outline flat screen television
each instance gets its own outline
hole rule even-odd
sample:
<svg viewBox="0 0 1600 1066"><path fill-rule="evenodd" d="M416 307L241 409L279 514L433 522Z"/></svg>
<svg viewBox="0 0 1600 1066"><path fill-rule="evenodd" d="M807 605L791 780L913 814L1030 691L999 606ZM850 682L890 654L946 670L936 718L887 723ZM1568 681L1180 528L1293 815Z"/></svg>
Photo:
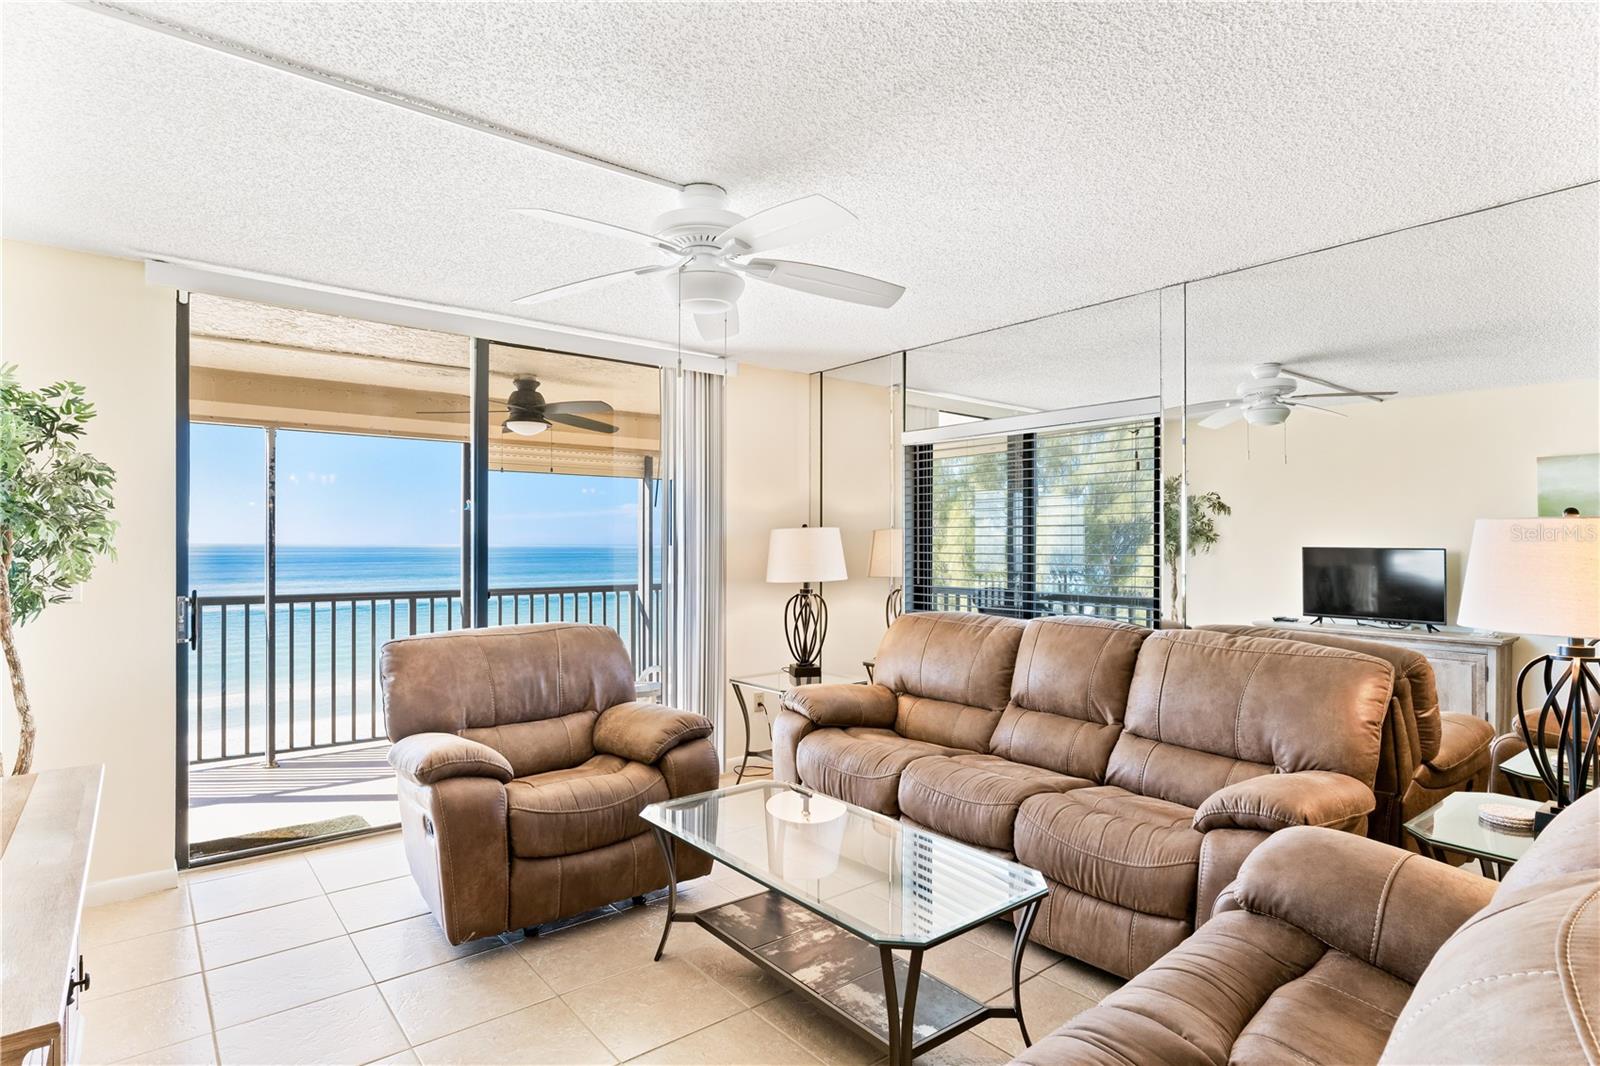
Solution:
<svg viewBox="0 0 1600 1066"><path fill-rule="evenodd" d="M1302 547L1302 607L1304 615L1441 625L1446 621L1446 561L1444 548Z"/></svg>

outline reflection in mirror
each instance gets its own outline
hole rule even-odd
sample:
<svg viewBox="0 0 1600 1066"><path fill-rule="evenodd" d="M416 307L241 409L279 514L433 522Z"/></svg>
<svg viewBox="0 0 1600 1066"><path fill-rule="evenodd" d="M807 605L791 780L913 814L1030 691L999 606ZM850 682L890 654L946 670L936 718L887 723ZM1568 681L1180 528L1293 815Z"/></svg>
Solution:
<svg viewBox="0 0 1600 1066"><path fill-rule="evenodd" d="M1189 561L1189 622L1253 622L1319 610L1302 599L1302 550L1309 548L1443 548L1446 566L1443 616L1433 607L1414 620L1453 623L1474 519L1556 513L1569 505L1591 514L1600 491L1597 391L1597 287L1597 196L1591 185L1187 286L1188 466L1191 495L1212 501L1213 538ZM1394 615L1378 571L1350 613Z"/></svg>
<svg viewBox="0 0 1600 1066"><path fill-rule="evenodd" d="M904 431L899 444L907 610L962 610L1024 618L1045 614L1081 614L1153 625L1160 609L1160 542L1162 304L1158 294L1148 293L917 349L906 353Z"/></svg>
<svg viewBox="0 0 1600 1066"><path fill-rule="evenodd" d="M829 607L829 629L824 654L827 668L842 675L865 677L863 661L871 659L885 630L886 599L901 579L899 561L874 550L875 534L889 530L876 541L898 540L900 481L899 443L903 402L902 376L903 356L897 353L830 370L818 375L820 411L819 522L841 529L849 580L829 583L824 590Z"/></svg>
<svg viewBox="0 0 1600 1066"><path fill-rule="evenodd" d="M617 630L642 677L659 666L661 578L661 371L657 368L501 344L489 345L489 625L566 620L602 624Z"/></svg>

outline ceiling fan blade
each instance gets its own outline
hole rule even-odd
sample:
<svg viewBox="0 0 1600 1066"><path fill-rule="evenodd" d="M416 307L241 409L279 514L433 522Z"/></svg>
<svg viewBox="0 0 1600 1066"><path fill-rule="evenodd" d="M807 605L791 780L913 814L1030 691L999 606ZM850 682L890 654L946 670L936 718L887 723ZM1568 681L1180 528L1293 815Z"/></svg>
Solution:
<svg viewBox="0 0 1600 1066"><path fill-rule="evenodd" d="M1292 398L1288 398L1281 401L1289 406L1304 408L1341 417L1349 417L1346 413L1329 408L1303 402L1297 399Z"/></svg>
<svg viewBox="0 0 1600 1066"><path fill-rule="evenodd" d="M779 286L830 298L884 308L892 307L905 291L904 287L879 279L834 268L799 262L761 259L749 261L746 265L750 276Z"/></svg>
<svg viewBox="0 0 1600 1066"><path fill-rule="evenodd" d="M617 426L573 414L553 413L547 407L545 415L545 420L550 423L563 425L579 429L611 434L619 431Z"/></svg>
<svg viewBox="0 0 1600 1066"><path fill-rule="evenodd" d="M1343 394L1356 394L1359 390L1351 389L1328 380L1305 373L1297 369L1285 366L1280 366L1279 373Z"/></svg>
<svg viewBox="0 0 1600 1066"><path fill-rule="evenodd" d="M543 208L513 208L514 212L588 231L627 240L670 251L677 251L670 244L650 234L605 222Z"/></svg>
<svg viewBox="0 0 1600 1066"><path fill-rule="evenodd" d="M1340 391L1317 393L1294 393L1294 399L1313 398L1339 398L1352 397L1377 399L1381 397L1397 395L1397 391Z"/></svg>
<svg viewBox="0 0 1600 1066"><path fill-rule="evenodd" d="M603 400L586 400L582 401L559 401L545 404L545 410L547 414L558 413L581 414L598 413L609 413L613 411L613 406Z"/></svg>
<svg viewBox="0 0 1600 1066"><path fill-rule="evenodd" d="M856 219L855 215L825 196L814 194L760 211L718 234L717 243L725 248L737 241L742 247L738 254L756 253L807 239L833 230Z"/></svg>
<svg viewBox="0 0 1600 1066"><path fill-rule="evenodd" d="M737 307L732 307L727 312L719 314L701 314L695 316L696 327L702 338L708 342L725 342L727 338L737 335L739 331L739 321Z"/></svg>
<svg viewBox="0 0 1600 1066"><path fill-rule="evenodd" d="M1239 419L1242 415L1242 405L1230 404L1201 420L1199 424L1201 428L1212 429L1221 428L1231 424Z"/></svg>
<svg viewBox="0 0 1600 1066"><path fill-rule="evenodd" d="M609 285L629 278L662 272L676 268L677 263L644 266L605 274L558 286L518 298L512 302L521 305L542 302Z"/></svg>

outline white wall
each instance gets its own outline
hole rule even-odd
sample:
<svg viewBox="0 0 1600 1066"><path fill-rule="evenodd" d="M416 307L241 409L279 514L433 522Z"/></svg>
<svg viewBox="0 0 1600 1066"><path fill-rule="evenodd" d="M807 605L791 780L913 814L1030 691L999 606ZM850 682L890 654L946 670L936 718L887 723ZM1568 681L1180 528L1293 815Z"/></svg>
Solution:
<svg viewBox="0 0 1600 1066"><path fill-rule="evenodd" d="M1300 612L1300 548L1305 545L1443 547L1447 549L1448 616L1453 623L1474 519L1536 515L1536 457L1600 451L1600 399L1595 381L1395 398L1384 403L1341 405L1346 419L1300 411L1290 418L1285 463L1282 430L1251 428L1251 458L1246 458L1245 424L1209 431L1190 423L1188 467L1195 491L1218 491L1234 513L1221 521L1219 546L1189 561L1189 620L1195 624L1251 621ZM1525 639L1515 648L1518 663L1551 647L1555 641Z"/></svg>
<svg viewBox="0 0 1600 1066"><path fill-rule="evenodd" d="M867 576L873 530L896 525L895 472L898 459L898 442L892 439L894 393L889 387L847 380L825 373L821 392L822 422L821 519L824 525L840 527L850 580L828 584L824 589L829 611L829 628L823 663L827 670L864 678L863 660L872 658L885 631L884 602L890 587L889 579Z"/></svg>
<svg viewBox="0 0 1600 1066"><path fill-rule="evenodd" d="M100 564L79 601L53 606L20 633L22 663L39 728L35 769L103 762L107 773L90 874L93 882L173 870L176 699L173 615L175 588L175 311L173 290L145 285L140 263L9 241L3 244L3 351L30 388L67 377L82 384L99 411L81 443L116 471L117 560ZM16 724L6 684L4 750L9 758L16 750Z"/></svg>
<svg viewBox="0 0 1600 1066"><path fill-rule="evenodd" d="M784 604L795 588L765 583L768 534L772 528L798 526L809 520L811 443L809 375L742 365L726 382L725 536L726 540L726 666L729 676L777 672L790 661L781 620ZM725 729L722 747L730 769L744 750L744 731L732 690L726 692ZM766 725L751 707L757 748L768 747Z"/></svg>

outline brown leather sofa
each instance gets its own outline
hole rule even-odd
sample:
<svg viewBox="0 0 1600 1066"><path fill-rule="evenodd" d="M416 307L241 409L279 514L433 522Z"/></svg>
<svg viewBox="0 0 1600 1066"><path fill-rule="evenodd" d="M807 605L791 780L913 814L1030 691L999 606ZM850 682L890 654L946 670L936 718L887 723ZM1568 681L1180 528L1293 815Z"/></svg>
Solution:
<svg viewBox="0 0 1600 1066"><path fill-rule="evenodd" d="M1205 917L1246 856L1276 829L1305 823L1364 833L1394 679L1390 664L1373 656L1298 642L1184 630L1157 631L1087 618L1045 618L1022 623L984 615L925 613L901 617L880 644L873 686L804 686L788 692L774 728L775 775L1008 855L1045 873L1053 890L1034 927L1033 939L1124 977L1136 973L1181 941Z"/></svg>
<svg viewBox="0 0 1600 1066"><path fill-rule="evenodd" d="M1292 640L1358 652L1387 660L1395 670L1395 685L1385 725L1375 789L1378 805L1369 819L1367 836L1415 850L1415 842L1401 830L1404 823L1458 790L1485 791L1490 780L1492 725L1469 714L1441 712L1432 666L1420 653L1384 643L1301 629L1240 625L1213 625L1197 627L1209 631Z"/></svg>
<svg viewBox="0 0 1600 1066"><path fill-rule="evenodd" d="M1087 1066L1161 1063L1167 1066L1214 1066L1221 1063L1367 1064L1596 1063L1600 1052L1600 792L1561 814L1500 884L1380 842L1314 828L1286 829L1251 854L1210 922L1139 976L1023 1053L1012 1066Z"/></svg>
<svg viewBox="0 0 1600 1066"><path fill-rule="evenodd" d="M415 881L451 943L546 923L668 885L667 862L639 812L653 802L716 788L717 762L709 737L712 724L703 716L637 700L632 663L617 633L605 626L549 623L426 635L390 641L381 652L381 675L405 850ZM674 854L680 880L709 873L711 859L682 846Z"/></svg>

